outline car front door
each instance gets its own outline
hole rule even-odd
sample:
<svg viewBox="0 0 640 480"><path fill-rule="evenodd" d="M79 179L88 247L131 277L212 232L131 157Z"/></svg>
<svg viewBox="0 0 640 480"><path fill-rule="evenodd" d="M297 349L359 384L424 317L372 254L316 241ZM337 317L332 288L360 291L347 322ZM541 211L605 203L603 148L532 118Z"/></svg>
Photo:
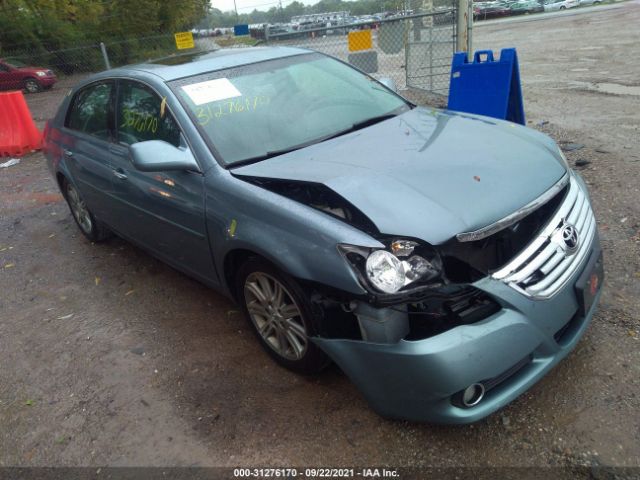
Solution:
<svg viewBox="0 0 640 480"><path fill-rule="evenodd" d="M197 277L217 283L206 233L204 209L204 176L198 171L170 171L144 172L136 170L129 157L129 146L135 143L151 140L163 140L176 148L189 149L186 141L166 102L166 98L162 98L149 86L133 80L119 80L115 114L116 122L116 140L111 149L114 172L112 180L119 203L118 231L149 249L167 261Z"/></svg>

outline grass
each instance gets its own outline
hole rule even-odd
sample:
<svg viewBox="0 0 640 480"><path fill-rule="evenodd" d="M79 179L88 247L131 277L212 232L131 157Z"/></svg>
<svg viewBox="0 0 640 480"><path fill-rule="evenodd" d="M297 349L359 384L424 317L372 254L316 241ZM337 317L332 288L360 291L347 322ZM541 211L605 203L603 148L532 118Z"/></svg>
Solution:
<svg viewBox="0 0 640 480"><path fill-rule="evenodd" d="M240 37L232 36L227 36L223 37L215 37L214 40L219 46L224 47L229 47L238 45L247 46L254 46L260 43L261 40L253 38L249 36L238 36Z"/></svg>

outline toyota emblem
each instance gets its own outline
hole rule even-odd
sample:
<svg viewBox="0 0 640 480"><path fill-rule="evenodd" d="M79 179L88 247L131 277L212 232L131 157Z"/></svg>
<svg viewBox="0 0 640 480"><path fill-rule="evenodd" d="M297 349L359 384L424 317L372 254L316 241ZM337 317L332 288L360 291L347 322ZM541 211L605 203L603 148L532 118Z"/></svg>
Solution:
<svg viewBox="0 0 640 480"><path fill-rule="evenodd" d="M571 254L575 252L579 245L579 236L576 227L569 223L565 222L565 223L561 229L561 236L564 246L566 250L567 254Z"/></svg>

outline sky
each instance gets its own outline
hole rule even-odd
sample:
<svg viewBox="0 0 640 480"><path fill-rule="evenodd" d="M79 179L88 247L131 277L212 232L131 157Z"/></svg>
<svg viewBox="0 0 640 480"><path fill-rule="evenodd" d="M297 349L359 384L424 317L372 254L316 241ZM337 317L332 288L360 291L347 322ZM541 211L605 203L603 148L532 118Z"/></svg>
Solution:
<svg viewBox="0 0 640 480"><path fill-rule="evenodd" d="M254 8L258 10L267 10L273 6L277 6L279 2L276 0L236 0L237 7L239 13L248 13L254 10ZM234 4L233 0L211 0L211 5L215 8L217 8L223 11L234 11ZM311 5L317 2L319 0L297 0L307 5ZM282 0L283 7L292 2L294 0Z"/></svg>

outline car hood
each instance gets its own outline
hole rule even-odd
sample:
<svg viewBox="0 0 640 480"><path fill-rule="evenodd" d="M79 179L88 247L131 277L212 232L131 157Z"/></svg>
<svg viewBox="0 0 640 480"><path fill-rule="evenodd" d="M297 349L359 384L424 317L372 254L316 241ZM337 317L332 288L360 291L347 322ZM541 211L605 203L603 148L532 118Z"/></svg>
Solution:
<svg viewBox="0 0 640 480"><path fill-rule="evenodd" d="M39 71L47 72L50 70L47 68L34 67L28 66L24 66L26 67L21 67L17 68L17 70L23 73L34 74Z"/></svg>
<svg viewBox="0 0 640 480"><path fill-rule="evenodd" d="M505 217L538 197L560 179L566 171L555 143L547 136L516 124L474 115L420 108L416 108L401 115L355 132L271 159L233 169L233 175L321 183L342 196L369 218L381 233L419 238L432 244L439 244L459 233L477 230Z"/></svg>

